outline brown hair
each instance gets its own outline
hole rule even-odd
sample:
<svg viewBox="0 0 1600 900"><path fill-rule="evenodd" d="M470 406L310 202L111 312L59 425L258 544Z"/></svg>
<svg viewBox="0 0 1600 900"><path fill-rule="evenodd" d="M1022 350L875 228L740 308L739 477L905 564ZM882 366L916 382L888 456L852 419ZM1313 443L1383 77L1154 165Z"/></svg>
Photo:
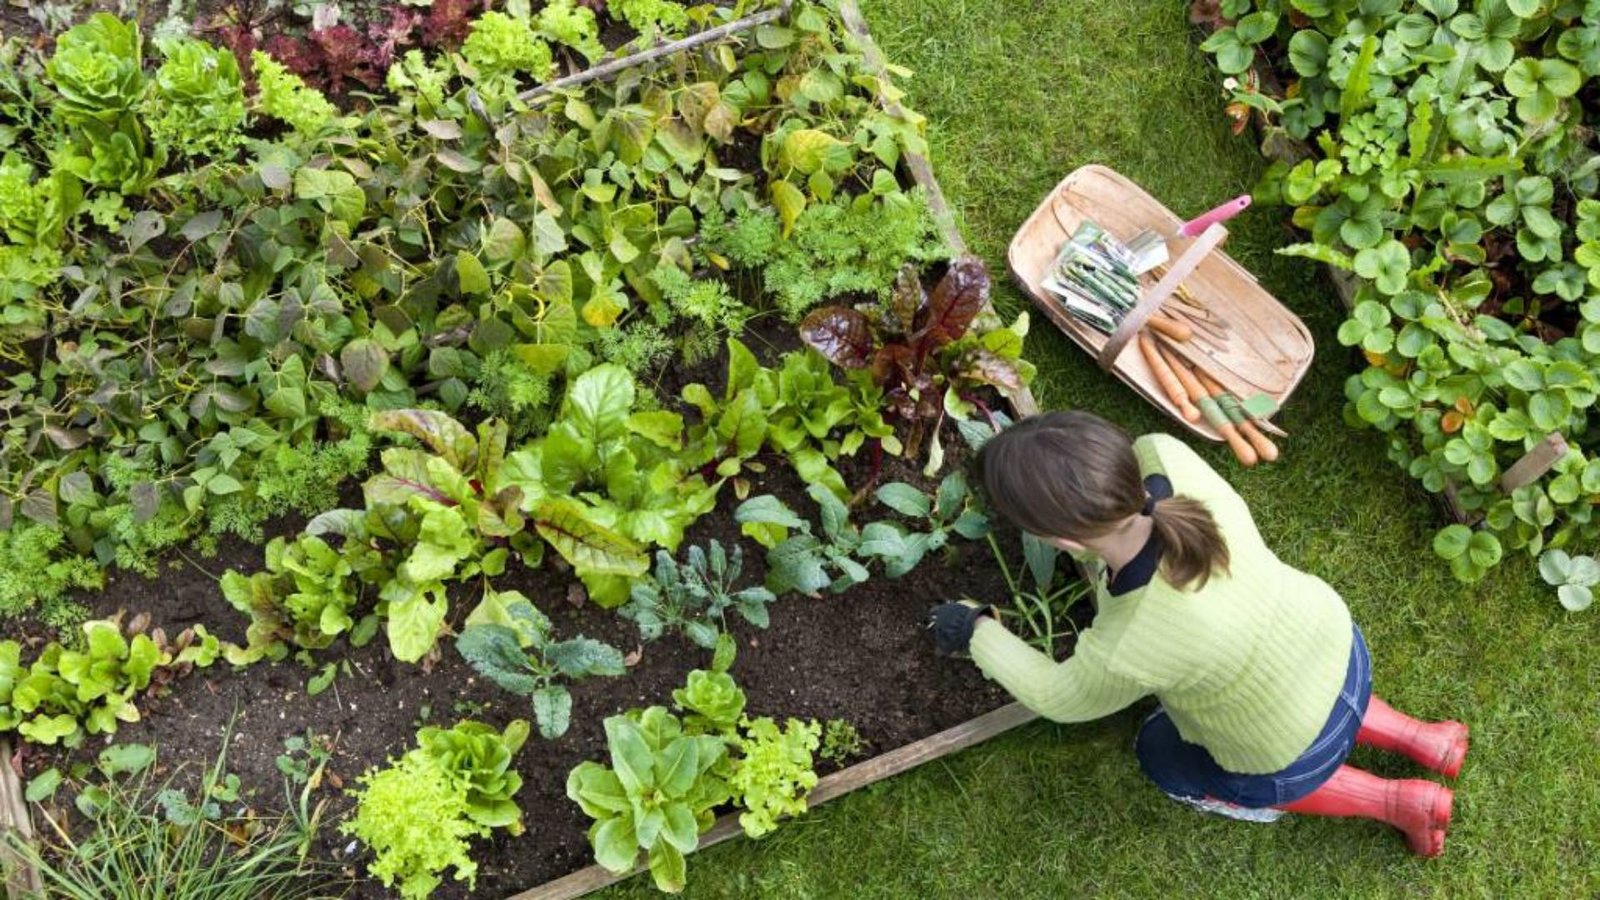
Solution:
<svg viewBox="0 0 1600 900"><path fill-rule="evenodd" d="M1128 518L1142 513L1148 496L1130 438L1121 428L1093 414L1073 410L1031 416L991 438L978 455L979 478L990 505L1012 524L1035 535L1081 541L1107 535ZM1176 588L1204 585L1211 572L1228 569L1229 550L1208 508L1193 498L1174 496L1154 502L1150 516L1163 543L1162 574Z"/></svg>

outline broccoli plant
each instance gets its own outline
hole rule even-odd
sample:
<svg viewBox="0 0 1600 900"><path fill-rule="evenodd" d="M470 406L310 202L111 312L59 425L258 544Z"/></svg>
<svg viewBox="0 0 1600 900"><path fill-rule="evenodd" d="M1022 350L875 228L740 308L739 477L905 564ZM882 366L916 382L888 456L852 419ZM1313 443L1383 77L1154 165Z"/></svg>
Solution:
<svg viewBox="0 0 1600 900"><path fill-rule="evenodd" d="M767 495L751 498L736 508L735 517L744 532L768 548L766 586L777 595L793 592L816 597L825 589L838 594L869 579L870 574L865 566L852 556L862 548L862 532L848 520L848 507L825 486L811 483L806 491L820 507L822 535L814 534L811 523L798 515L775 496Z"/></svg>
<svg viewBox="0 0 1600 900"><path fill-rule="evenodd" d="M468 617L465 628L455 643L459 653L478 673L503 689L531 699L540 734L547 739L559 738L569 727L572 701L567 687L556 679L578 680L592 676L621 676L626 671L623 655L615 647L581 636L563 641L552 640L550 620L519 592L497 592L489 589L480 605Z"/></svg>
<svg viewBox="0 0 1600 900"><path fill-rule="evenodd" d="M774 593L761 586L736 587L743 569L742 548L736 543L729 552L714 538L706 550L692 545L687 552L687 561L680 566L667 551L658 551L653 578L641 579L632 586L629 603L618 611L636 624L644 641L656 641L667 629L680 631L698 646L713 650L720 633L726 631L726 616L731 609L757 628L766 628L769 621L767 605L775 599Z"/></svg>
<svg viewBox="0 0 1600 900"><path fill-rule="evenodd" d="M943 480L932 499L913 486L902 482L884 484L875 492L879 501L903 516L919 522L915 530L893 522L881 521L869 523L863 529L859 555L883 560L885 574L897 578L911 571L929 551L937 551L947 546L951 533L972 541L985 536L989 530L988 518L972 504L972 497L964 474L960 470L950 472Z"/></svg>

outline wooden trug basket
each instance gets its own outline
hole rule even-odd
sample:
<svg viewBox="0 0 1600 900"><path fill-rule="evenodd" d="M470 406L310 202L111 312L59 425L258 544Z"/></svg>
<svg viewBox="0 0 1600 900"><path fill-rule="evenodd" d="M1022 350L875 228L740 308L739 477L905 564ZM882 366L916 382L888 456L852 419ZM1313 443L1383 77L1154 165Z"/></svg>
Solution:
<svg viewBox="0 0 1600 900"><path fill-rule="evenodd" d="M1008 264L1015 278L1056 326L1122 381L1191 432L1220 443L1222 435L1206 421L1187 422L1161 388L1141 352L1128 346L1141 328L1181 284L1200 303L1229 323L1231 333L1226 352L1210 353L1189 342L1168 342L1168 346L1240 398L1267 393L1281 408L1306 373L1314 355L1314 340L1303 322L1263 288L1249 272L1217 248L1226 237L1227 229L1215 224L1193 239L1173 237L1184 221L1128 178L1101 165L1086 165L1061 181L1022 225L1009 245ZM1111 336L1102 333L1068 313L1041 284L1062 245L1085 219L1091 219L1119 240L1125 241L1148 229L1166 238L1172 261L1155 285L1145 285L1142 298Z"/></svg>

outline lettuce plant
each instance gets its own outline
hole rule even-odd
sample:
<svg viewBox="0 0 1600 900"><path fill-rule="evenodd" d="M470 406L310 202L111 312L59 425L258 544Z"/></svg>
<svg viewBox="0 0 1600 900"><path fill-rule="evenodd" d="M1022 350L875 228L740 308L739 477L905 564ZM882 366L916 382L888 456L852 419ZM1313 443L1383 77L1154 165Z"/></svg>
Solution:
<svg viewBox="0 0 1600 900"><path fill-rule="evenodd" d="M472 22L470 32L461 49L462 55L479 77L488 78L500 75L527 74L541 83L551 75L553 60L549 46L537 35L531 20L491 10Z"/></svg>
<svg viewBox="0 0 1600 900"><path fill-rule="evenodd" d="M222 594L234 608L252 618L247 630L247 654L234 661L242 662L264 656L283 658L290 643L299 648L318 649L329 646L336 637L352 630L363 585L377 584L392 576L381 554L360 540L347 540L337 549L315 534L302 534L291 542L281 537L272 538L265 549L265 571L246 576L231 569L221 579Z"/></svg>
<svg viewBox="0 0 1600 900"><path fill-rule="evenodd" d="M622 653L612 646L582 636L560 641L552 639L550 620L520 593L489 590L477 608L470 614L456 644L457 651L481 675L503 689L529 698L533 704L534 714L541 736L551 740L560 737L569 728L572 700L567 688L559 679L575 681L592 676L620 676L627 672Z"/></svg>
<svg viewBox="0 0 1600 900"><path fill-rule="evenodd" d="M210 159L227 157L240 145L246 116L242 81L236 58L229 52L194 39L177 39L158 43L165 59L155 74L153 88L146 100L146 122L153 140L168 150L169 155L185 155Z"/></svg>
<svg viewBox="0 0 1600 900"><path fill-rule="evenodd" d="M140 714L133 700L167 674L211 665L221 653L220 642L200 625L179 635L170 645L161 633L124 635L119 620L98 620L84 623L82 649L69 649L56 642L48 643L31 664L22 665L20 643L0 640L0 732L16 729L25 739L35 743L77 747L87 735L108 735L115 732L119 722L139 722Z"/></svg>
<svg viewBox="0 0 1600 900"><path fill-rule="evenodd" d="M776 829L778 817L802 814L807 808L806 797L819 780L814 768L813 753L820 746L821 724L790 718L782 729L772 718L744 719L735 754L737 761L727 781L736 801L745 811L740 814L740 823L746 835L757 839Z"/></svg>
<svg viewBox="0 0 1600 900"><path fill-rule="evenodd" d="M606 9L609 16L624 22L631 28L642 35L653 37L658 36L669 37L683 33L688 27L687 11L683 5L673 0L608 0Z"/></svg>
<svg viewBox="0 0 1600 900"><path fill-rule="evenodd" d="M581 54L588 62L593 63L605 54L605 47L600 43L598 24L593 10L579 4L574 0L549 0L539 12L535 22L538 33L551 43L569 47Z"/></svg>
<svg viewBox="0 0 1600 900"><path fill-rule="evenodd" d="M619 875L632 869L641 853L645 854L654 883L662 892L679 893L686 884L685 855L698 847L698 837L714 824L714 809L731 798L726 781L712 772L726 757L726 746L719 736L686 734L680 722L663 707L653 706L633 716L614 716L604 720L611 766L585 760L568 774L567 795L595 820L588 834L598 864Z"/></svg>
<svg viewBox="0 0 1600 900"><path fill-rule="evenodd" d="M469 838L490 836L496 828L514 834L521 833L521 812L513 798L521 785L521 776L510 769L512 760L529 735L526 721L516 720L502 732L482 723L463 721L450 729L424 728L418 734L419 745L381 770L369 771L360 778L361 788L351 792L356 799L356 811L340 830L364 842L375 854L368 871L409 900L427 898L441 883L448 868L456 879L474 886L477 868L470 855Z"/></svg>
<svg viewBox="0 0 1600 900"><path fill-rule="evenodd" d="M252 53L252 64L258 87L257 106L261 113L284 122L301 135L313 137L327 124L337 117L338 111L323 94L310 86L270 56L258 50Z"/></svg>
<svg viewBox="0 0 1600 900"><path fill-rule="evenodd" d="M121 118L137 105L145 86L141 40L137 24L124 22L109 13L96 13L85 22L70 29L57 39L55 53L46 65L46 75L60 97L53 109L64 122L77 126L94 123L114 130Z"/></svg>

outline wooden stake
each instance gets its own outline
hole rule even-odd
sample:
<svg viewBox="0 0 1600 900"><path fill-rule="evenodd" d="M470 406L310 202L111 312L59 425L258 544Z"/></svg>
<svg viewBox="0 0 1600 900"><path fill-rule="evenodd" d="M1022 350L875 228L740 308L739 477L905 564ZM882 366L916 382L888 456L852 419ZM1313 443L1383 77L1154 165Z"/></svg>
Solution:
<svg viewBox="0 0 1600 900"><path fill-rule="evenodd" d="M20 780L11 765L12 747L8 740L0 738L0 832L7 832L24 842L32 842L34 835ZM0 868L7 877L3 885L5 895L15 900L40 894L43 889L38 871L15 852L9 850L4 842L0 842Z"/></svg>
<svg viewBox="0 0 1600 900"><path fill-rule="evenodd" d="M658 45L647 50L628 55L522 92L517 96L520 101L529 102L550 93L594 81L612 78L624 71L710 43L715 42L743 31L776 21L786 16L792 4L792 0L785 0L779 7L758 13L709 29L679 40Z"/></svg>

